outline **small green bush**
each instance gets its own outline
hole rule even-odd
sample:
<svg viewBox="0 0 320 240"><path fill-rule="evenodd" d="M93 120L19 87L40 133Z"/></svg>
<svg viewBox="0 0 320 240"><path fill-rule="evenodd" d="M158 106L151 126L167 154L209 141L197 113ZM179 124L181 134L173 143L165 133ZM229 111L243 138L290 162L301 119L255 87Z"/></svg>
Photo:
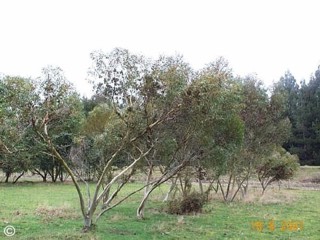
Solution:
<svg viewBox="0 0 320 240"><path fill-rule="evenodd" d="M201 212L203 207L205 203L205 199L201 194L196 192L193 192L181 198L172 200L168 202L167 208L167 212L170 214L176 214L180 215L193 213L197 213Z"/></svg>

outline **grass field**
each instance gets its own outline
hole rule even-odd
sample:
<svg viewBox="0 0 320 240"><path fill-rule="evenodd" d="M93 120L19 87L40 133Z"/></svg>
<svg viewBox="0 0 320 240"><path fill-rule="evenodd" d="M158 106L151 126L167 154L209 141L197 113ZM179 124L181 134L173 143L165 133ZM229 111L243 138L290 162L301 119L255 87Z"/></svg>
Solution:
<svg viewBox="0 0 320 240"><path fill-rule="evenodd" d="M179 216L166 214L163 210L165 204L161 202L167 186L162 187L155 192L147 206L145 220L136 220L135 211L141 196L139 194L135 195L122 205L108 212L99 221L96 228L91 233L81 233L82 221L78 205L77 193L71 184L18 183L17 185L7 184L0 184L0 239L133 239L276 239L320 239L320 191L305 187L288 189L283 187L280 191L277 187L268 190L263 198L258 197L261 189L252 189L247 200L228 204L223 203L218 196L213 195L210 203L205 206L203 213L195 215ZM319 168L302 168L294 181L304 183L306 179L313 179L319 175ZM9 224L17 230L14 236L8 237L2 232ZM126 192L138 185L133 183L127 187Z"/></svg>

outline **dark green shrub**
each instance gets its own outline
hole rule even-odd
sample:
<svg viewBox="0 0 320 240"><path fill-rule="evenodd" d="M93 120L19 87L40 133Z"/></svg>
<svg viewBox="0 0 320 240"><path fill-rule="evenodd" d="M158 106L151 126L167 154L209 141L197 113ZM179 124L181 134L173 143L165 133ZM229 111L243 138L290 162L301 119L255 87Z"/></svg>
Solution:
<svg viewBox="0 0 320 240"><path fill-rule="evenodd" d="M180 215L193 213L197 213L201 212L205 202L205 199L200 193L194 192L191 193L181 198L173 200L168 202L167 208L167 212L170 214L176 214Z"/></svg>
<svg viewBox="0 0 320 240"><path fill-rule="evenodd" d="M256 170L257 171L258 179L263 189L263 194L266 189L271 183L282 180L287 180L293 178L294 174L299 168L298 157L294 155L292 155L283 148L278 148L273 151L270 155L265 157L258 166Z"/></svg>

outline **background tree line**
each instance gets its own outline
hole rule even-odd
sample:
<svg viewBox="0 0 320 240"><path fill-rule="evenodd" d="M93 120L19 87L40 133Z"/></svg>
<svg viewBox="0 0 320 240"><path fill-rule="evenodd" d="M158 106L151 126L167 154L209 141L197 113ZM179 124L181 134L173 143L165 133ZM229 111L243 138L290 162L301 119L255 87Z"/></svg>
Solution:
<svg viewBox="0 0 320 240"><path fill-rule="evenodd" d="M295 78L290 72L286 72L285 74L274 87L274 92L279 93L284 98L285 114L290 120L292 127L289 139L284 144L284 146L290 153L299 155L300 163L302 165L320 165L320 121L320 68L318 68L313 75L312 75L307 83L303 80L298 84Z"/></svg>
<svg viewBox="0 0 320 240"><path fill-rule="evenodd" d="M36 79L8 76L3 77L0 82L0 167L4 174L4 181L8 182L13 175L13 183L27 172L41 176L42 180L63 181L68 177L72 180L78 193L85 229L90 229L92 225L104 213L120 204L132 195L142 190L141 202L137 208L137 217L143 218L146 204L153 191L163 183L169 183L170 187L163 200L173 200L179 197L186 198L193 194L193 183L197 183L201 199L208 199L212 191L219 192L226 202L246 196L251 178L255 178L260 182L263 193L272 182L291 178L298 167L298 159L294 154L299 155L301 163L319 164L318 135L319 69L307 84L297 85L292 75L288 73L269 91L255 76L239 77L235 75L225 59L219 58L196 71L180 56L161 56L155 60L131 53L127 50L118 48L108 53L98 51L91 53L92 65L87 74L96 93L90 98L81 98L64 76L61 68L49 67L43 69L42 76ZM127 183L138 180L143 184L121 199L117 198L118 194ZM88 186L88 180L96 182L93 194ZM85 183L86 189L82 189L80 182Z"/></svg>

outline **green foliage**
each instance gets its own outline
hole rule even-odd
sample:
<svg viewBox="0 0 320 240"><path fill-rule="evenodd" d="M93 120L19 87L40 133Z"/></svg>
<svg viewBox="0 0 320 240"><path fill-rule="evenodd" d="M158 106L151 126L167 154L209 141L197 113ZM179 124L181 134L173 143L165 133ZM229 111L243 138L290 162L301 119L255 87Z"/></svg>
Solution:
<svg viewBox="0 0 320 240"><path fill-rule="evenodd" d="M259 176L262 172L265 177L272 177L273 181L286 180L292 178L297 170L299 166L297 156L292 155L284 150L285 149L280 149L276 151L275 151L268 157L263 161L265 161L263 165L262 166L258 168L258 172Z"/></svg>
<svg viewBox="0 0 320 240"><path fill-rule="evenodd" d="M224 150L232 152L237 145L241 144L243 137L243 125L241 120L238 115L240 107L239 102L239 98L237 90L234 86L235 82L229 78L230 71L226 69L219 70L219 61L210 64L208 67L199 72L197 77L186 89L183 97L184 117L194 129L193 140L192 140L194 148L201 152L203 163L210 162L213 167L212 161L218 164L218 160L216 153ZM226 155L224 161L229 157Z"/></svg>
<svg viewBox="0 0 320 240"><path fill-rule="evenodd" d="M28 115L37 97L34 92L35 88L33 82L29 79L18 77L10 77L8 76L0 81L1 98L0 103L0 141L2 144L2 155L0 152L0 167L6 174L6 182L12 173L23 173L31 168L32 168L32 157L30 153L31 147L26 140L29 132L30 121Z"/></svg>
<svg viewBox="0 0 320 240"><path fill-rule="evenodd" d="M114 119L114 113L110 106L106 104L102 104L97 106L93 109L93 110L89 112L87 117L84 122L83 120L82 126L82 130L83 134L90 136L93 136L98 134L102 134L107 126L107 125L113 116Z"/></svg>
<svg viewBox="0 0 320 240"><path fill-rule="evenodd" d="M6 154L0 156L2 169L9 176L14 172L19 172L32 171L41 175L44 179L47 174L52 175L52 179L56 179L58 176L53 176L54 172L61 173L62 167L50 154L48 148L35 133L32 128L46 124L50 121L50 124L46 130L50 133L52 140L58 147L60 153L64 156L68 156L73 139L75 133L79 131L79 123L82 118L82 104L79 97L72 88L65 78L61 69L48 66L50 67L43 69L43 73L42 77L35 81L18 77L6 77L1 80L1 90L2 94L1 103L1 115L0 122L1 142L4 142L7 150Z"/></svg>
<svg viewBox="0 0 320 240"><path fill-rule="evenodd" d="M67 81L62 70L58 67L48 66L42 70L42 75L37 81L38 90L37 91L39 98L35 105L31 110L29 114L32 119L32 124L35 131L34 133L33 139L37 141L38 145L34 146L34 171L43 177L44 181L46 181L45 177L48 173L51 177L52 181L56 181L58 176L62 182L64 179L63 174L64 170L61 163L53 156L50 147L42 140L49 137L51 142L55 145L57 150L61 156L68 159L73 141L80 131L80 123L84 117L83 110L83 105L80 97L75 91L71 83ZM43 127L44 131L41 138L39 134ZM70 160L67 161L71 164Z"/></svg>
<svg viewBox="0 0 320 240"><path fill-rule="evenodd" d="M97 96L104 96L108 101L113 102L120 106L127 106L134 100L137 90L141 85L144 75L148 70L148 61L142 56L130 53L127 49L115 48L111 52L105 53L101 51L96 51L90 54L93 64L93 65L89 72L90 77L95 89Z"/></svg>
<svg viewBox="0 0 320 240"><path fill-rule="evenodd" d="M233 201L238 193L241 192L244 198L249 185L248 183L251 176L255 171L255 167L259 165L264 157L268 156L271 150L276 146L280 146L285 142L289 135L291 126L289 121L284 114L283 100L279 94L274 94L269 97L267 93L267 89L263 87L262 83L253 76L249 76L234 83L232 87L238 91L235 92L238 97L238 114L230 121L230 125L226 131L226 135L238 133L238 144L231 145L231 151L226 151L220 148L217 156L225 156L225 160L220 163L221 167L216 171L219 178L222 175L228 175L226 186L222 186L220 178L218 180L224 200L227 201ZM237 139L234 135L230 138Z"/></svg>

